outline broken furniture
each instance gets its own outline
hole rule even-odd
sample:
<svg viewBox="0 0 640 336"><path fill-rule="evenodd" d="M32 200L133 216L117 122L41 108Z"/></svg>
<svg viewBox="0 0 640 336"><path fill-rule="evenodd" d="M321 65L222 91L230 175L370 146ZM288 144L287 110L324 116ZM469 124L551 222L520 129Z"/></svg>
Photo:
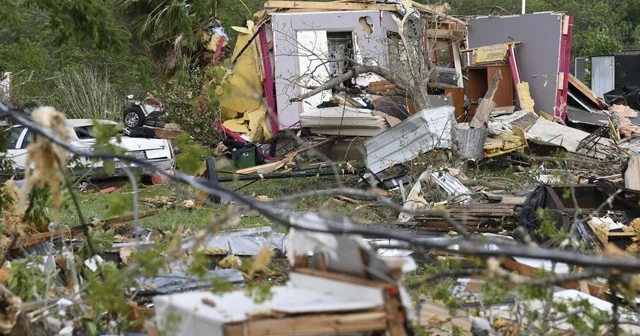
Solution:
<svg viewBox="0 0 640 336"><path fill-rule="evenodd" d="M492 98L496 107L514 106L514 85L512 79L511 67L507 64L491 64L489 65L475 65L467 67L468 77L468 97L470 104L467 121L471 121L475 115L479 104L480 99L484 98L496 73L500 70L502 78L499 82Z"/></svg>
<svg viewBox="0 0 640 336"><path fill-rule="evenodd" d="M467 205L450 205L446 206L446 211L449 217L467 228L468 232L489 233L496 233L513 230L517 227L517 221L518 207L513 205L499 204L469 204ZM404 224L400 226L405 226L417 231L438 232L449 232L453 229L449 223L440 216L416 216L415 220L418 224Z"/></svg>
<svg viewBox="0 0 640 336"><path fill-rule="evenodd" d="M528 83L530 94L535 104L535 113L545 112L564 120L566 113L567 90L569 77L572 25L573 17L563 14L546 12L533 14L498 17L493 16L473 18L469 22L467 39L469 48L476 48L509 43L515 41L519 41L523 43L515 47L517 64L519 75L519 82Z"/></svg>
<svg viewBox="0 0 640 336"><path fill-rule="evenodd" d="M629 222L640 215L640 206L638 206L638 193L627 191L615 196L610 204L606 201L616 190L615 186L604 182L597 184L576 185L571 187L544 185L538 186L525 202L519 215L522 225L529 232L533 239L545 246L550 246L553 242L539 231L541 223L536 214L537 208L545 208L549 210L558 230L569 231L574 221L574 217L577 213L577 231L594 250L601 250L604 246L598 238L594 229L584 218L593 214L600 215L607 213L613 213ZM571 194L573 190L575 197L575 202Z"/></svg>

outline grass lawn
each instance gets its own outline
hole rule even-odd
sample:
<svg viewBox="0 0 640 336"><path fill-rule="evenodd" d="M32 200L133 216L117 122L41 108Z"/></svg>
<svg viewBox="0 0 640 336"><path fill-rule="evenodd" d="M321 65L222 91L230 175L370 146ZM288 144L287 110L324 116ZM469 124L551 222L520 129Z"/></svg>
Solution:
<svg viewBox="0 0 640 336"><path fill-rule="evenodd" d="M210 225L217 216L224 212L229 205L219 205L202 210L196 209L188 209L182 206L183 200L194 199L193 195L185 193L174 186L144 186L140 189L139 198L139 205L140 213L158 208L141 202L144 198L166 197L175 197L175 206L165 208L157 215L141 219L139 224L143 227L173 232L180 224L184 224L185 228L199 229ZM305 191L335 188L338 185L334 177L300 178L277 179L258 181L245 187L246 181L225 183L221 185L231 189L237 189L240 194L251 197L266 196L272 199ZM77 193L84 217L88 220L95 218L103 220L116 216L110 216L110 208L115 199L120 199L122 206L126 207L126 211L117 216L132 214L132 201L131 187L127 186L112 194L83 194ZM358 204L331 201L328 197L319 197L312 199L303 199L294 204L294 209L301 211L313 209L323 206L328 206L330 210L347 214L361 223L368 223L386 220L386 216L393 216L392 211L371 211L370 206L357 209ZM245 214L237 227L257 227L272 224L269 220L256 214ZM61 222L71 226L79 224L77 214L71 202L66 202L67 207L63 209L61 216ZM344 185L354 186L358 177L348 176L343 178ZM131 228L131 222L121 227Z"/></svg>

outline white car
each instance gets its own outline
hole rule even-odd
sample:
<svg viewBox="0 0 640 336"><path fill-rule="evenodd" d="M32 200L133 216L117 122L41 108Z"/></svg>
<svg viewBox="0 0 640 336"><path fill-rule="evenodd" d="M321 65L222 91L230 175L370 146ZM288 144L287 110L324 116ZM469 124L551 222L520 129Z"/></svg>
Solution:
<svg viewBox="0 0 640 336"><path fill-rule="evenodd" d="M175 156L171 143L165 139L151 139L122 136L119 145L114 138L111 143L126 150L126 154L141 159L146 160L160 170L166 171L175 168ZM0 173L5 176L22 175L26 167L27 147L34 136L34 132L26 127L19 125L10 127L5 131L10 132L10 143L6 158L12 163L13 171ZM116 176L127 176L122 169L125 165L145 176L152 175L154 172L131 163L116 162L116 171L112 174L107 174L103 167L103 162L92 162L84 157L79 159L80 165L72 163L68 166L74 176L87 176L95 179ZM69 141L71 145L85 151L92 151L95 140L92 134L93 119L68 119L67 124L71 131ZM98 120L99 123L116 125L117 123L107 120Z"/></svg>

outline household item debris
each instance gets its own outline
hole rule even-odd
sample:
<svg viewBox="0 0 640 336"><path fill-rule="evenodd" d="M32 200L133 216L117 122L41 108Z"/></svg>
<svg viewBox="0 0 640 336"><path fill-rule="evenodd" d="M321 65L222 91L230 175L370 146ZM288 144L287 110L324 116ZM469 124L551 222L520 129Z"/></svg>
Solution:
<svg viewBox="0 0 640 336"><path fill-rule="evenodd" d="M206 249L215 248L219 249L220 254L231 254L241 256L257 256L264 247L279 251L281 253L286 253L285 234L273 231L271 227L261 227L259 228L241 229L222 232L205 240L200 243L199 248ZM195 245L195 239L185 239L182 244L182 249L189 250Z"/></svg>
<svg viewBox="0 0 640 336"><path fill-rule="evenodd" d="M401 282L403 273L408 269L405 265L414 261L404 258L384 258L368 248L361 237L352 235L336 235L291 229L288 236L288 258L293 268L287 286L275 286L271 288L271 295L267 300L258 303L241 290L219 295L208 292L193 292L154 297L156 321L160 330L174 330L173 334L206 335L242 335L249 329L253 335L279 334L341 334L347 332L387 331L395 335L405 335L405 324L412 319L412 309ZM308 213L291 220L302 228L329 229L316 214ZM367 262L361 258L362 253L368 256ZM177 321L171 317L176 315L182 317ZM170 323L175 323L171 329L165 329ZM349 223L345 221L344 225L348 227ZM309 257L311 250L315 252Z"/></svg>

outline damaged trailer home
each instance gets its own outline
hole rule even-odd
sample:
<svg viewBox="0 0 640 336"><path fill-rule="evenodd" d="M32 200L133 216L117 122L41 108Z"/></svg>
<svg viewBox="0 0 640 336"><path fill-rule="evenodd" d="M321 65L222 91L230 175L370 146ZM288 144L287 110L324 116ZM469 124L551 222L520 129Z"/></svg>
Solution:
<svg viewBox="0 0 640 336"><path fill-rule="evenodd" d="M456 105L456 115L463 115L464 95L460 44L465 35L464 22L446 15L447 5L423 5L411 2L403 3L317 2L271 1L265 4L265 10L255 14L253 22L249 21L247 27L232 27L240 33L232 58L235 63L232 72L224 77L221 90L216 89L223 109L223 126L236 133L247 134L250 141L262 142L271 139L278 131L307 127L315 134L369 137L391 127L415 112L416 108L406 89L393 84L395 78L412 67L419 68L419 64L407 64L408 52L403 43L415 43L420 53L420 63L424 63L427 49L431 54L434 71L420 69L420 74L430 74L434 83L440 83L430 89L432 104L437 105ZM405 31L410 31L411 41L401 34L401 25ZM327 83L334 83L314 94L313 90ZM389 94L398 86L396 95Z"/></svg>

